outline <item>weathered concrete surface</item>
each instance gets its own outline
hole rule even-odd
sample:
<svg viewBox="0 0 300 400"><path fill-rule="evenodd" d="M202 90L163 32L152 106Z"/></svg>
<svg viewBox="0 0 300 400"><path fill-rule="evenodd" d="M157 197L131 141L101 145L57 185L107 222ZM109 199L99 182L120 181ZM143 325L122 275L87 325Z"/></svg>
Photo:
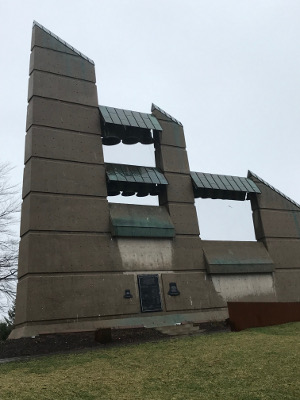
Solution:
<svg viewBox="0 0 300 400"><path fill-rule="evenodd" d="M191 236L177 235L173 240L173 263L172 270L192 270L196 269L201 270L205 270L206 268L203 255L202 242L198 236Z"/></svg>
<svg viewBox="0 0 300 400"><path fill-rule="evenodd" d="M165 173L164 175L169 183L165 187L163 192L160 197L160 204L166 204L169 200L169 202L190 203L194 204L194 195L192 187L191 176L187 175L172 173Z"/></svg>
<svg viewBox="0 0 300 400"><path fill-rule="evenodd" d="M20 245L18 274L19 278L27 274L33 273L37 274L50 273L93 272L117 272L127 268L122 266L122 260L116 240L112 240L110 236L105 234L72 233L44 232L31 232L23 236Z"/></svg>
<svg viewBox="0 0 300 400"><path fill-rule="evenodd" d="M64 130L59 130L47 127L40 127L32 126L27 133L25 147L25 162L27 162L31 156L60 160L84 162L91 164L103 164L102 141L100 135L94 135Z"/></svg>
<svg viewBox="0 0 300 400"><path fill-rule="evenodd" d="M164 146L166 145L156 148L155 154L156 160L156 165L160 167L164 172L175 172L184 174L189 175L190 173L188 159L186 150L182 148L170 146Z"/></svg>
<svg viewBox="0 0 300 400"><path fill-rule="evenodd" d="M32 35L31 48L32 49L36 46L51 49L60 52L71 54L79 58L79 55L68 47L41 29L37 26L34 26L32 31Z"/></svg>
<svg viewBox="0 0 300 400"><path fill-rule="evenodd" d="M94 65L82 58L77 56L44 48L38 47L33 47L30 58L29 74L31 74L34 69L51 73L63 76L67 76L92 82L96 83L95 70Z"/></svg>
<svg viewBox="0 0 300 400"><path fill-rule="evenodd" d="M220 294L225 301L276 301L276 294L272 274L268 273L263 274L248 274L216 275L212 275L212 281L216 291Z"/></svg>
<svg viewBox="0 0 300 400"><path fill-rule="evenodd" d="M163 131L159 133L159 138L161 146L162 145L166 145L180 147L185 149L186 148L186 144L183 129L183 127L179 125L172 121L165 121L161 119L159 119L161 127L162 127ZM156 109L154 112L153 110L153 115L155 115ZM162 114L158 112L161 116Z"/></svg>
<svg viewBox="0 0 300 400"><path fill-rule="evenodd" d="M206 273L192 272L190 273L172 273L166 274L162 273L162 277L164 296L165 303L167 311L173 311L192 310L209 308L224 307L227 305L217 292L212 284L211 280L207 279ZM169 282L176 282L180 295L176 296L172 296L168 295L169 287Z"/></svg>
<svg viewBox="0 0 300 400"><path fill-rule="evenodd" d="M229 273L264 273L273 271L274 265L263 243L255 242L222 241L202 241L203 248L208 271L210 273L224 274Z"/></svg>
<svg viewBox="0 0 300 400"><path fill-rule="evenodd" d="M264 241L269 252L270 253L277 269L281 269L285 268L292 269L300 269L300 239L269 239L269 238Z"/></svg>
<svg viewBox="0 0 300 400"><path fill-rule="evenodd" d="M168 203L168 207L171 218L175 228L176 234L184 235L185 234L189 235L190 234L199 235L199 230L196 209L194 204L177 203Z"/></svg>
<svg viewBox="0 0 300 400"><path fill-rule="evenodd" d="M300 302L300 270L282 270L275 272L275 281L277 297L278 301L285 302Z"/></svg>
<svg viewBox="0 0 300 400"><path fill-rule="evenodd" d="M25 166L23 184L23 198L31 191L37 191L46 193L83 195L107 197L106 185L100 185L99 182L105 182L105 169L103 165L77 163L64 161L48 160L37 158L31 158Z"/></svg>
<svg viewBox="0 0 300 400"><path fill-rule="evenodd" d="M208 309L195 312L183 313L171 313L160 315L151 315L147 314L135 316L131 316L127 318L109 317L90 319L75 319L68 322L64 320L58 321L46 321L43 323L30 323L23 324L14 329L10 336L10 339L14 339L22 337L31 336L47 333L70 332L93 331L100 328L110 327L114 328L137 327L142 327L151 328L159 326L168 326L180 323L187 323L194 322L198 323L207 322L224 321L228 316L227 308L221 308L217 309Z"/></svg>
<svg viewBox="0 0 300 400"><path fill-rule="evenodd" d="M107 201L101 198L94 197L45 194L30 193L23 201L22 209L21 232L21 236L30 230L51 231L90 232L109 232L109 213Z"/></svg>
<svg viewBox="0 0 300 400"><path fill-rule="evenodd" d="M76 104L64 103L56 100L33 97L28 105L26 131L33 125L39 125L54 128L70 130L89 133L100 134L100 119L99 112L97 108L78 105Z"/></svg>
<svg viewBox="0 0 300 400"><path fill-rule="evenodd" d="M105 316L112 315L119 315L134 314L140 312L140 307L139 300L133 276L118 274L92 274L73 274L50 275L25 277L19 281L20 288L25 283L27 286L27 305L26 314L22 315L18 314L16 318L16 324L20 324L26 321L48 321L60 319L74 319ZM133 299L124 299L125 289L130 289Z"/></svg>
<svg viewBox="0 0 300 400"><path fill-rule="evenodd" d="M97 92L96 85L92 82L72 78L34 70L31 75L29 80L28 95L28 102L34 96L38 96L51 99L64 101L89 106L93 106L98 103Z"/></svg>
<svg viewBox="0 0 300 400"><path fill-rule="evenodd" d="M263 229L262 236L258 236L257 239L262 239L263 237L270 238L296 238L300 239L300 211L286 211L266 210L264 209L259 211L260 217ZM258 212L258 211L255 211L254 214ZM256 232L259 234L259 231Z"/></svg>
<svg viewBox="0 0 300 400"><path fill-rule="evenodd" d="M122 262L122 269L129 271L143 271L172 270L172 240L168 239L136 238L120 238L116 239Z"/></svg>

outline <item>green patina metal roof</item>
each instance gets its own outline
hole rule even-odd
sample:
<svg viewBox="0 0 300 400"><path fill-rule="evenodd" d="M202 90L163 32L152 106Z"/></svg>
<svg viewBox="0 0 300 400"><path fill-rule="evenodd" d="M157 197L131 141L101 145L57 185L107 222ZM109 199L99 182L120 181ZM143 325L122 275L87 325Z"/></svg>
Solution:
<svg viewBox="0 0 300 400"><path fill-rule="evenodd" d="M99 106L100 113L105 123L126 126L134 127L138 128L151 129L158 131L163 131L158 121L154 116L150 114L133 111L121 109L100 105Z"/></svg>
<svg viewBox="0 0 300 400"><path fill-rule="evenodd" d="M106 169L106 173L108 182L124 182L144 184L148 184L167 185L168 183L164 176L157 168L131 165L110 163L105 164Z"/></svg>
<svg viewBox="0 0 300 400"><path fill-rule="evenodd" d="M33 27L36 26L38 27L45 32L64 45L74 52L79 56L83 58L89 62L94 65L94 61L89 58L69 44L62 39L46 28L42 25L37 22L38 21L33 21Z"/></svg>
<svg viewBox="0 0 300 400"><path fill-rule="evenodd" d="M152 104L151 111L157 110L163 114L168 118L172 120L174 122L181 126L183 126L181 122L176 119L159 107L153 103Z"/></svg>
<svg viewBox="0 0 300 400"><path fill-rule="evenodd" d="M255 178L273 190L281 196L290 202L295 205L295 206L300 208L300 204L299 204L292 199L287 196L283 193L268 183L257 175L251 171L249 169L248 174L248 178L254 177Z"/></svg>
<svg viewBox="0 0 300 400"><path fill-rule="evenodd" d="M213 174L198 172L191 172L191 175L195 197L220 199L245 200L247 194L256 193L261 193L258 187L251 179L247 178L234 176ZM249 198L247 195L247 199Z"/></svg>
<svg viewBox="0 0 300 400"><path fill-rule="evenodd" d="M110 203L110 208L111 230L112 236L135 237L152 237L171 238L175 236L175 231L169 215L167 211L164 207L154 206L146 206L123 204Z"/></svg>

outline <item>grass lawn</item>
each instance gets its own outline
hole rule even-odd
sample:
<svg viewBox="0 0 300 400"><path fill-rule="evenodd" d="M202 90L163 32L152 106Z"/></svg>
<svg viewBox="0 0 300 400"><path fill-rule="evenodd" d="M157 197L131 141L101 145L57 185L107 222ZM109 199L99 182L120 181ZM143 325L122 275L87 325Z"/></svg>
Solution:
<svg viewBox="0 0 300 400"><path fill-rule="evenodd" d="M238 333L223 333L206 336L183 337L165 341L94 350L87 353L44 357L30 361L15 362L0 365L0 399L28 400L55 399L80 399L87 400L94 399L117 400L146 399L187 400L217 399L228 400L281 400L300 400L300 323L291 323L273 327L252 329Z"/></svg>

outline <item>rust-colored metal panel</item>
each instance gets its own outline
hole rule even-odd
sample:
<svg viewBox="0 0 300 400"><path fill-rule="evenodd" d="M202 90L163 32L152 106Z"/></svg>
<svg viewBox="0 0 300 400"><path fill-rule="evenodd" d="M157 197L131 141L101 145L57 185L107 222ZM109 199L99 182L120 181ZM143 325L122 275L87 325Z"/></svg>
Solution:
<svg viewBox="0 0 300 400"><path fill-rule="evenodd" d="M276 302L228 302L229 319L232 330L239 331L247 328L268 326L300 321L300 302L284 302L280 303Z"/></svg>

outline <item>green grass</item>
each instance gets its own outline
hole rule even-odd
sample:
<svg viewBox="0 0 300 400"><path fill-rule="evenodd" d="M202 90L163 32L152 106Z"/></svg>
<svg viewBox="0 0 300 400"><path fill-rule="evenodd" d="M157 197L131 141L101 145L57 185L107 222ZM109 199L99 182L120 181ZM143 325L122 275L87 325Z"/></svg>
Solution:
<svg viewBox="0 0 300 400"><path fill-rule="evenodd" d="M189 400L216 399L229 400L300 400L300 323L292 323L273 327L252 329L238 333L227 333L202 336L184 337L172 340L96 350L81 354L52 356L0 365L0 400L12 399L16 400L67 399L89 400L93 399L118 400L144 399Z"/></svg>

